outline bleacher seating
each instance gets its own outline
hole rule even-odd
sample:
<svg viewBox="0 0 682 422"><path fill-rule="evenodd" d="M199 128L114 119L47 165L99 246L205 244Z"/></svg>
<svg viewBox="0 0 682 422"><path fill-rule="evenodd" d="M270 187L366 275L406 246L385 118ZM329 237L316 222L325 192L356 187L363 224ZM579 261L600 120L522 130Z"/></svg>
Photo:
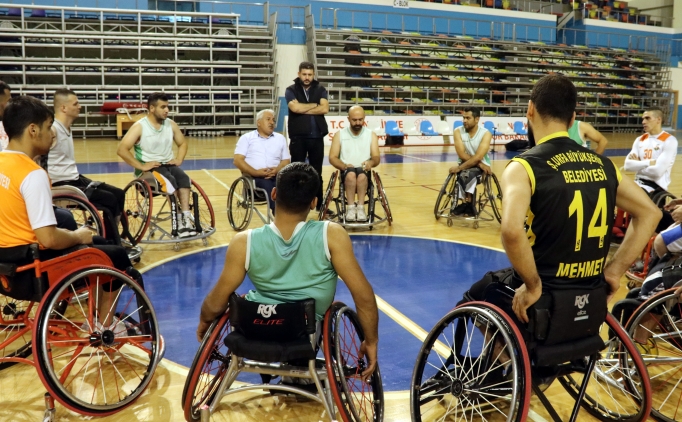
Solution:
<svg viewBox="0 0 682 422"><path fill-rule="evenodd" d="M371 114L417 114L442 115L453 114L467 104L481 107L484 116L524 116L532 85L545 74L560 73L572 78L579 91L578 115L600 129L637 130L641 128L641 109L654 104L667 110L670 96L670 75L661 59L652 54L615 48L589 48L582 45L551 44L542 42L515 42L478 37L387 31L370 31L354 28L341 30L315 29L315 37L308 37L314 45L308 49L315 51L318 78L329 89L332 111L341 112L351 105L360 104Z"/></svg>
<svg viewBox="0 0 682 422"><path fill-rule="evenodd" d="M212 133L240 133L255 128L255 114L262 108L276 108L274 54L276 39L276 20L272 18L269 24L257 26L239 24L239 15L184 13L179 17L173 12L114 9L98 10L72 7L28 6L0 9L0 76L13 87L13 93L37 96L51 104L54 89L68 86L77 92L88 118L77 120L74 131L92 135L110 135L118 129L116 114L105 111L109 102L146 103L147 96L154 91L165 91L170 97L174 120L185 130L191 132L196 129L208 130Z"/></svg>

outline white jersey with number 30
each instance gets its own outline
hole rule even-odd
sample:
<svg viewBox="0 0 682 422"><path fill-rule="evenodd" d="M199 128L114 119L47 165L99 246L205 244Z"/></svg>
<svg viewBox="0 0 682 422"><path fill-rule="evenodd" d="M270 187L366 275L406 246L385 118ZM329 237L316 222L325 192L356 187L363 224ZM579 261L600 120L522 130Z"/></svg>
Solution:
<svg viewBox="0 0 682 422"><path fill-rule="evenodd" d="M677 139L673 136L663 130L662 132L656 135L645 134L637 138L634 143L632 149L625 161L625 171L636 171L636 181L640 181L640 185L648 191L654 190L653 189L641 183L642 179L650 181L655 183L666 191L671 181L671 170L676 158L678 143ZM632 159L628 156L632 155L636 155L639 159ZM651 161L655 161L655 165L651 165Z"/></svg>

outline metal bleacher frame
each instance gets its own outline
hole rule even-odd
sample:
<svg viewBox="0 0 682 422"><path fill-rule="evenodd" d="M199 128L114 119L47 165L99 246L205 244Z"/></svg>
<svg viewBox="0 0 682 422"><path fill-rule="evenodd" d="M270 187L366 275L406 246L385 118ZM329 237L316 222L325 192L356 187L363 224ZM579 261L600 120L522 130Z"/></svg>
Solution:
<svg viewBox="0 0 682 422"><path fill-rule="evenodd" d="M667 112L672 94L670 70L666 67L670 56L670 50L643 51L620 48L594 47L537 41L520 41L496 35L494 23L488 23L490 34L435 33L436 23L429 25L430 16L421 17L426 28L433 27L433 31L388 30L377 28L340 28L335 17L332 28L315 27L313 16L306 16L307 46L309 57L315 57L316 76L329 90L330 113L343 114L350 105L361 104L369 114L388 115L414 114L435 115L454 114L467 105L474 105L483 109L483 115L520 117L525 115L531 88L536 80L548 73L561 73L571 78L577 87L579 95L577 113L580 120L589 122L601 130L636 131L641 129L641 114L647 106L658 106ZM464 27L464 23L448 22L447 28ZM345 11L359 14L363 11Z"/></svg>
<svg viewBox="0 0 682 422"><path fill-rule="evenodd" d="M83 109L73 128L76 134L100 136L110 135L116 132L116 116L98 113L105 102L146 102L147 95L156 91L165 91L171 98L172 117L186 132L200 134L202 130L211 134L240 133L255 129L255 115L259 109L277 107L274 78L276 70L274 60L276 41L276 14L272 14L265 25L240 25L238 14L216 14L146 10L105 9L27 5L0 4L0 75L12 88L13 95L33 95L51 104L54 89L67 87L76 91Z"/></svg>

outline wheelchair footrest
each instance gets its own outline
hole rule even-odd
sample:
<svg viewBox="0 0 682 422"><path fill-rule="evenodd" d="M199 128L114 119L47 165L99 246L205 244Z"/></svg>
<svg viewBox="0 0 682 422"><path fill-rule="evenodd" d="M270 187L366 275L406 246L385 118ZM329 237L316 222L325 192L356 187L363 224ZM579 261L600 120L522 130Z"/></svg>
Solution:
<svg viewBox="0 0 682 422"><path fill-rule="evenodd" d="M547 366L561 364L579 358L591 355L605 348L604 340L598 335L594 335L583 339L549 346L537 345L533 351L534 360L537 366Z"/></svg>
<svg viewBox="0 0 682 422"><path fill-rule="evenodd" d="M292 341L279 343L247 339L242 333L232 332L226 337L224 341L227 347L237 356L249 359L266 362L285 362L297 359L304 359L309 360L315 358L316 353L307 337Z"/></svg>

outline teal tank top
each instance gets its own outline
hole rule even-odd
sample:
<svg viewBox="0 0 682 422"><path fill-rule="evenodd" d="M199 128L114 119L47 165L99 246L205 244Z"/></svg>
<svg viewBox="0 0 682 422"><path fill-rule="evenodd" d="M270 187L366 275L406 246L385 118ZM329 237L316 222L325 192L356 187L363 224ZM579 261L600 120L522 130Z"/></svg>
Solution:
<svg viewBox="0 0 682 422"><path fill-rule="evenodd" d="M268 304L275 304L295 301L311 298L315 300L316 319L321 321L334 298L338 276L332 265L327 243L327 232L328 222L312 221L299 223L290 239L285 242L274 223L248 231L246 267L247 274L255 287L246 296L247 300Z"/></svg>
<svg viewBox="0 0 682 422"><path fill-rule="evenodd" d="M465 150L469 155L473 157L476 153L484 135L489 131L484 128L479 126L476 134L471 138L463 125L459 128L461 137ZM482 159L483 163L490 167L491 165L491 161L487 152Z"/></svg>
<svg viewBox="0 0 682 422"><path fill-rule="evenodd" d="M578 144L584 147L588 147L588 145L582 137L579 129L580 123L581 122L576 119L573 124L568 130L569 137L573 140Z"/></svg>

